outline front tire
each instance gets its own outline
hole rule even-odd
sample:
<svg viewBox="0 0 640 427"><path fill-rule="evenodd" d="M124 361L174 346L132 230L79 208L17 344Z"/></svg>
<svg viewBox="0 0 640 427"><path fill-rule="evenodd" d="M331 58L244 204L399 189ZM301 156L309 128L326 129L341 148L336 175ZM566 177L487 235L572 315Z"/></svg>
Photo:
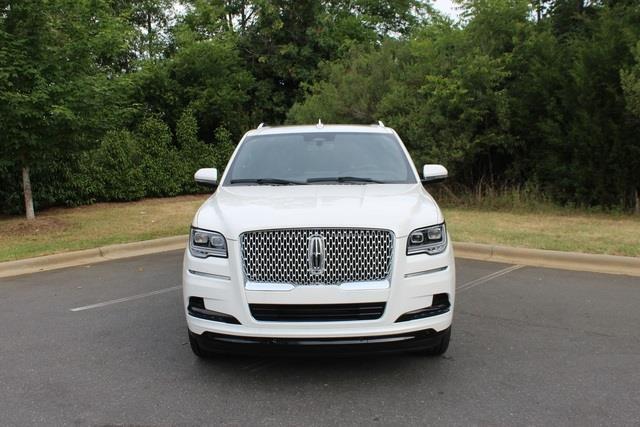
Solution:
<svg viewBox="0 0 640 427"><path fill-rule="evenodd" d="M195 334L190 331L189 332L189 341L192 352L198 357L201 358L206 358L208 357L208 353L201 348L198 342L197 337Z"/></svg>
<svg viewBox="0 0 640 427"><path fill-rule="evenodd" d="M447 350L449 345L451 333L451 326L443 332L439 342L437 345L425 349L420 352L423 355L433 357L440 356L444 354Z"/></svg>

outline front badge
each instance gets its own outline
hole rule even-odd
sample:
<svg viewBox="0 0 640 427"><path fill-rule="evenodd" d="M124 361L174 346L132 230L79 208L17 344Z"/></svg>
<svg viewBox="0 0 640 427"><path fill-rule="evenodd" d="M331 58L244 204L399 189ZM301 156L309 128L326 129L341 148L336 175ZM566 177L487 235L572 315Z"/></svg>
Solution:
<svg viewBox="0 0 640 427"><path fill-rule="evenodd" d="M325 241L323 236L315 234L309 237L308 240L308 259L309 273L312 275L322 275L325 271L326 262Z"/></svg>

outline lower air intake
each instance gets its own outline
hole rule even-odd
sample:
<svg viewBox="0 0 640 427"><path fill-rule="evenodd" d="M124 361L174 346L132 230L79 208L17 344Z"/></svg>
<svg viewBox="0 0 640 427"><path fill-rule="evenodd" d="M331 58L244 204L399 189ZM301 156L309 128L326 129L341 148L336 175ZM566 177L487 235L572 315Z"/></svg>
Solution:
<svg viewBox="0 0 640 427"><path fill-rule="evenodd" d="M316 305L301 305L251 304L249 305L252 316L259 321L296 322L318 322L372 320L379 319L384 312L386 303L382 302L376 303L340 304Z"/></svg>

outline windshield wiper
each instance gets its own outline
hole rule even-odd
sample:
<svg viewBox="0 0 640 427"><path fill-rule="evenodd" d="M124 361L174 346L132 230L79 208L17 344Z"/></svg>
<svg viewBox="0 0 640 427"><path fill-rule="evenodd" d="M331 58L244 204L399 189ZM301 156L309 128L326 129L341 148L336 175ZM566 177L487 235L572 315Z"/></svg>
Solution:
<svg viewBox="0 0 640 427"><path fill-rule="evenodd" d="M346 176L340 176L338 177L325 177L311 178L307 179L306 183L323 182L336 182L340 183L347 182L354 182L377 183L385 183L382 181L376 180L369 178L364 177Z"/></svg>
<svg viewBox="0 0 640 427"><path fill-rule="evenodd" d="M229 184L249 183L253 183L261 185L304 185L307 183L298 181L284 179L274 178L248 178L244 179L232 179Z"/></svg>

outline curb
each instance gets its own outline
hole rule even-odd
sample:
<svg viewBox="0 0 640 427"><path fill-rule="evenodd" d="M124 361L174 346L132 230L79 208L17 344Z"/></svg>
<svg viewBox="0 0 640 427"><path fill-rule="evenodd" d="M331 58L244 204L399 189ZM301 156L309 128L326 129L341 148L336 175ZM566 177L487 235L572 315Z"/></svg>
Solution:
<svg viewBox="0 0 640 427"><path fill-rule="evenodd" d="M592 254L512 247L473 243L454 243L455 257L479 260L552 268L579 271L636 276L640 276L640 258L632 257Z"/></svg>
<svg viewBox="0 0 640 427"><path fill-rule="evenodd" d="M27 274L63 268L97 263L106 261L145 255L182 249L186 248L187 235L183 235L137 242L110 245L97 248L25 259L0 263L0 278Z"/></svg>
<svg viewBox="0 0 640 427"><path fill-rule="evenodd" d="M454 242L455 257L462 258L570 270L623 275L640 276L640 258L619 256L588 254L547 250L520 248L483 244ZM110 245L97 248L0 263L0 278L15 276L63 268L97 263L107 261L183 249L185 249L188 235L183 235L138 242Z"/></svg>

